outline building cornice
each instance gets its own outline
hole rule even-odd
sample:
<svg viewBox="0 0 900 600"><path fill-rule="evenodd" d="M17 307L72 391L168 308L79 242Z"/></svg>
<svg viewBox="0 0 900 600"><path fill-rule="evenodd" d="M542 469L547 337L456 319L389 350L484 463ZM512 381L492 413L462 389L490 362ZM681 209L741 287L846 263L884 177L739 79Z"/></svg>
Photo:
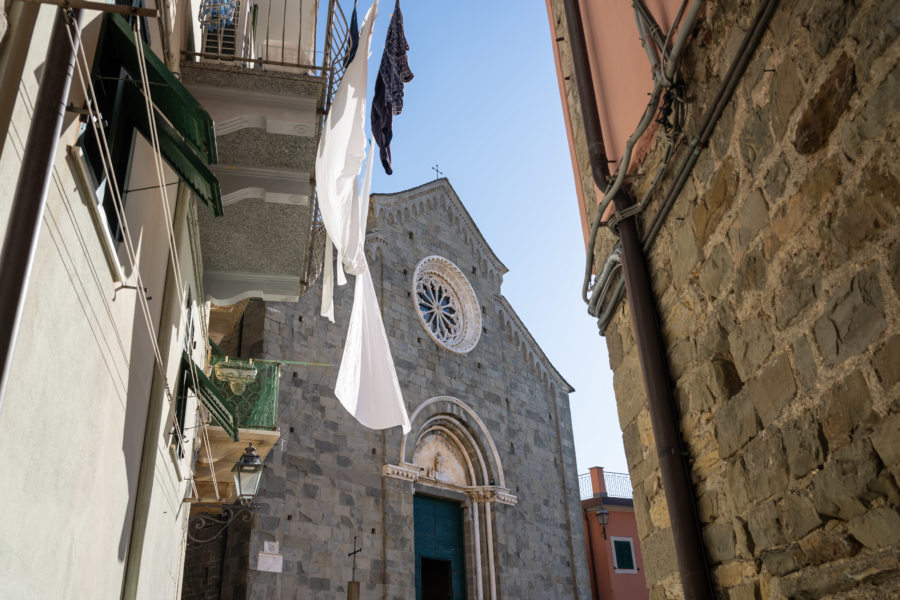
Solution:
<svg viewBox="0 0 900 600"><path fill-rule="evenodd" d="M451 219L458 235L467 245L478 262L478 266L492 278L499 288L502 277L508 270L492 250L449 182L446 178L441 178L411 189L393 194L373 194L376 217L378 221L396 225L421 216L430 211L445 208L449 210Z"/></svg>
<svg viewBox="0 0 900 600"><path fill-rule="evenodd" d="M495 503L513 506L517 504L518 498L509 489L494 485L484 486L461 486L441 480L427 474L425 469L411 463L403 462L399 465L385 464L382 469L382 476L444 489L448 489L466 494L473 502L482 503Z"/></svg>
<svg viewBox="0 0 900 600"><path fill-rule="evenodd" d="M545 355L541 348L505 297L499 294L495 298L497 302L499 313L504 327L508 329L519 347L525 352L527 359L531 361L532 365L547 383L555 385L559 391L569 394L576 390L566 381Z"/></svg>

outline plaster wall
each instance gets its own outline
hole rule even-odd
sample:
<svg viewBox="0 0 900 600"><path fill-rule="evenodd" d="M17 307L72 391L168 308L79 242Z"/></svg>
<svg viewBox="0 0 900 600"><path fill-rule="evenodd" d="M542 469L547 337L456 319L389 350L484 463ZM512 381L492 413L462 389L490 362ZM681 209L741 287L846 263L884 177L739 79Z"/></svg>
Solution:
<svg viewBox="0 0 900 600"><path fill-rule="evenodd" d="M627 141L640 121L653 85L650 63L640 41L633 6L629 3L580 1L579 5L605 148L612 173L617 168ZM592 207L603 198L603 192L595 187L587 158L583 127L572 127L572 119L581 123L581 107L571 63L568 28L565 24L565 11L561 0L546 0L553 39L553 47L568 139L571 153L585 239L589 231L588 206ZM664 33L669 30L681 3L677 0L649 0L645 3ZM647 150L639 145L638 152Z"/></svg>
<svg viewBox="0 0 900 600"><path fill-rule="evenodd" d="M590 529L589 560L593 559L600 599L621 600L634 600L647 599L651 596L643 574L643 560L635 515L632 508L603 505L609 512L609 522L606 527L606 537L594 514L587 513L584 522L585 527ZM635 562L639 573L617 573L614 567L612 537L630 538L633 543Z"/></svg>
<svg viewBox="0 0 900 600"><path fill-rule="evenodd" d="M0 414L0 451L9 460L0 507L7 517L0 526L0 574L5 596L17 598L111 598L122 594L126 563L134 550L132 535L135 507L142 493L139 483L146 427L155 421L168 446L168 414L150 412L154 362L147 328L133 289L121 289L104 255L100 237L85 199L79 190L66 147L76 141L79 126L73 115L67 115L61 136L12 365L12 375ZM130 193L125 207L147 294L154 331L171 330L173 343L179 343L184 329L178 320L166 321L160 317L165 300L168 251L163 213L158 195L151 191ZM157 472L151 480L169 504L151 511L145 541L148 560L153 561L155 586L137 597L156 598L174 595L180 580L183 522L179 504L185 487L174 475L170 457L161 445ZM11 83L20 89L0 162L0 170L8 184L1 195L3 208L0 231L4 231L38 87L37 74L44 59L56 8L44 5L40 10L22 80ZM156 183L147 142L137 135L132 172L122 188L139 188ZM192 285L194 274L184 227L178 237L186 286ZM93 12L84 19L86 46L95 37L99 19ZM166 365L172 382L181 351ZM72 103L81 105L77 78L73 83ZM170 209L175 210L176 186L169 193ZM127 284L136 285L132 274L125 268ZM166 182L178 179L166 168ZM192 289L192 298L200 297L199 289Z"/></svg>

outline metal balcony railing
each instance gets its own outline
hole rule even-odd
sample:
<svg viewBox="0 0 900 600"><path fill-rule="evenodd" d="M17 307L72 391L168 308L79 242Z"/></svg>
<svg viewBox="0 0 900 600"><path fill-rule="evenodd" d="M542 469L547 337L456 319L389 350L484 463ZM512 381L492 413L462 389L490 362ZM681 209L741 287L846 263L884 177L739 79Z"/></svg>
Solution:
<svg viewBox="0 0 900 600"><path fill-rule="evenodd" d="M304 7L317 4L312 0L202 0L198 17L201 28L200 50L196 52L185 52L185 56L202 60L221 61L238 64L245 68L299 73L326 78L327 83L322 101L323 112L327 112L344 72L344 59L348 51L349 27L347 19L337 0L329 0L323 47L316 48L316 17L312 12L303 20Z"/></svg>
<svg viewBox="0 0 900 600"><path fill-rule="evenodd" d="M313 0L202 0L199 15L201 30L200 52L185 52L186 57L204 61L216 61L237 64L246 69L290 72L324 78L326 84L319 100L321 111L320 128L323 123L345 71L344 63L349 49L349 22L338 0L329 0L322 49L316 49L316 24L314 15L311 23L305 23L302 18L304 6L318 4ZM309 245L306 259L305 276L301 278L301 294L305 292L315 281L321 269L324 244L324 229L315 196L313 196L309 225Z"/></svg>
<svg viewBox="0 0 900 600"><path fill-rule="evenodd" d="M607 494L607 497L626 498L633 498L633 490L630 477L627 473L607 472L604 471L603 476ZM589 499L594 497L590 473L585 473L578 476L580 499L583 500Z"/></svg>
<svg viewBox="0 0 900 600"><path fill-rule="evenodd" d="M275 430L278 408L278 394L280 370L280 363L271 361L251 359L247 360L213 354L210 359L212 370L210 380L223 397L225 406L234 417L238 428Z"/></svg>
<svg viewBox="0 0 900 600"><path fill-rule="evenodd" d="M580 494L580 499L583 500L589 499L593 497L592 487L590 473L586 473L578 475L579 490Z"/></svg>
<svg viewBox="0 0 900 600"><path fill-rule="evenodd" d="M607 495L611 497L626 498L633 498L633 490L630 477L627 473L604 472L604 479L607 491Z"/></svg>

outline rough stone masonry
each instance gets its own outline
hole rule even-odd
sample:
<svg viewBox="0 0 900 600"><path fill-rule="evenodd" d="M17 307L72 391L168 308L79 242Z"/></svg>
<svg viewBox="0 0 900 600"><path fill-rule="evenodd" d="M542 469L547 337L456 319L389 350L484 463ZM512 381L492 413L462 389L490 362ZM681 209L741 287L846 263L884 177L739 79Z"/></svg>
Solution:
<svg viewBox="0 0 900 600"><path fill-rule="evenodd" d="M717 593L721 598L900 598L900 195L898 143L900 132L900 7L895 0L817 1L783 0L779 6L741 82L648 257L650 263L707 552ZM607 339L645 563L645 573L653 600L682 598L672 536L628 310L624 302L608 331ZM689 110L685 132L691 139L761 2L725 0L707 4L682 66ZM659 146L636 170L633 192L640 198L659 159ZM602 264L610 244L598 250L597 264Z"/></svg>
<svg viewBox="0 0 900 600"><path fill-rule="evenodd" d="M281 379L278 420L282 441L267 457L268 471L256 501L261 507L251 524L236 522L228 529L229 546L217 554L188 556L191 572L186 572L185 589L197 590L221 585L223 599L258 598L344 599L352 566L349 557L355 535L359 546L356 573L363 598L406 600L415 597L413 494L441 495L464 503L466 598L491 597L510 599L588 599L590 594L568 396L571 388L550 364L500 292L505 268L488 246L445 178L397 194L374 196L370 208L367 253L404 398L413 423L407 443L414 447L428 420L448 418L464 424L454 435L472 437L468 458L478 468L481 449L489 474L475 497L488 497L492 488L501 485L499 464L515 504L492 502L489 523L483 504L476 521L464 494L440 489L441 481L425 482L401 467L410 480L386 475L385 467L401 465L401 428L379 431L365 429L334 399L334 386L346 336L354 282L335 290L335 325L319 316L320 290L310 291L295 304L251 302L244 313L241 355L332 364L333 369L285 365ZM477 294L482 329L477 345L465 355L451 352L434 342L420 323L412 293L414 269L423 258L436 254L455 263ZM281 573L260 569L259 553L274 542L283 558ZM435 397L454 397L470 408L471 413L445 400L414 419L413 411Z"/></svg>

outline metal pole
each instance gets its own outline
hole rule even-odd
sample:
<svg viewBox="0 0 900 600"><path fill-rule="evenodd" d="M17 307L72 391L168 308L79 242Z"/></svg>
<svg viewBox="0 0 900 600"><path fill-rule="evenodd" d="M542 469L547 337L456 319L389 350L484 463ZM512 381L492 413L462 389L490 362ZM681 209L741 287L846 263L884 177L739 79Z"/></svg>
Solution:
<svg viewBox="0 0 900 600"><path fill-rule="evenodd" d="M0 155L1 157L12 118L16 97L19 92L19 83L21 79L36 20L40 7L36 4L14 2L8 10L8 19L9 29L4 39L5 43L0 44Z"/></svg>
<svg viewBox="0 0 900 600"><path fill-rule="evenodd" d="M682 446L672 386L650 279L635 216L630 216L619 223L619 233L623 251L623 269L632 323L657 450L662 481L670 516L676 552L685 598L713 600L714 596L705 554L686 455ZM621 211L631 205L622 205L616 198L616 210Z"/></svg>
<svg viewBox="0 0 900 600"><path fill-rule="evenodd" d="M70 42L68 28L78 26L80 9L62 10L58 12L53 28L20 169L0 257L0 289L3 296L0 309L0 412L5 398L16 341L47 196L75 63L75 48Z"/></svg>
<svg viewBox="0 0 900 600"><path fill-rule="evenodd" d="M648 270L635 218L633 214L619 222L619 233L623 254L622 261L635 341L637 347L652 426L657 446L661 476L670 516L677 560L685 597L694 600L713 600L715 596L706 559L686 458L682 448L672 386ZM580 9L577 0L564 0L573 62L584 121L594 181L598 188L605 189L609 179L609 170L606 158ZM617 213L634 206L634 200L620 188L613 199Z"/></svg>

